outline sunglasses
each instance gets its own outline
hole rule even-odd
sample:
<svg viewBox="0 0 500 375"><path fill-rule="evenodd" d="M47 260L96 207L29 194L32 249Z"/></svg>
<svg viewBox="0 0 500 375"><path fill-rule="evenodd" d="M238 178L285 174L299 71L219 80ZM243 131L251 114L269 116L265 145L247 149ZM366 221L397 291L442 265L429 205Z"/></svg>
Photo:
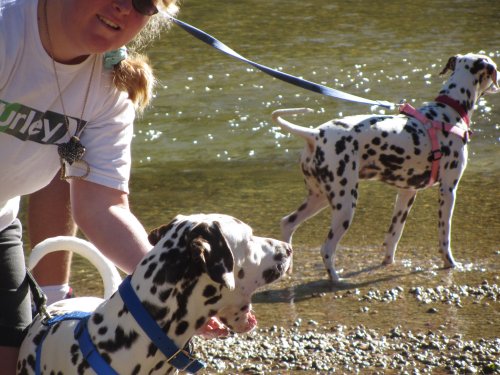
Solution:
<svg viewBox="0 0 500 375"><path fill-rule="evenodd" d="M132 0L132 4L134 9L140 14L146 16L152 16L157 13L158 13L158 10L153 0Z"/></svg>

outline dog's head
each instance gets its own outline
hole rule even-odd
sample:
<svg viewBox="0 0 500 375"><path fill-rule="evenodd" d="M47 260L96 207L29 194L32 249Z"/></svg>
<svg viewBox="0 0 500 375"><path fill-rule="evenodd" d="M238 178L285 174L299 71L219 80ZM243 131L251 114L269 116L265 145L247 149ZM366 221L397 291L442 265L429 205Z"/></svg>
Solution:
<svg viewBox="0 0 500 375"><path fill-rule="evenodd" d="M486 93L490 94L499 92L500 90L499 85L497 80L498 74L497 66L491 58L485 55L469 53L465 55L458 55L450 57L446 65L440 74L444 74L451 69L452 73L452 77L455 76L453 83L455 86L459 81L467 85L466 89L475 88L476 90L476 97L473 99L477 100L482 95Z"/></svg>
<svg viewBox="0 0 500 375"><path fill-rule="evenodd" d="M230 216L218 214L198 214L187 216L179 215L170 223L152 231L148 238L154 247L133 274L139 274L151 284L150 289L153 295L149 298L154 306L153 311L164 309L161 305L170 297L175 295L178 306L166 306L170 309L178 309L166 313L175 325L186 320L186 314L197 314L193 320L197 322L195 329L201 330L209 317L217 317L235 332L246 332L255 327L256 321L251 311L251 297L257 288L277 280L284 274L290 265L292 249L289 244L277 240L254 236L250 227L246 224Z"/></svg>

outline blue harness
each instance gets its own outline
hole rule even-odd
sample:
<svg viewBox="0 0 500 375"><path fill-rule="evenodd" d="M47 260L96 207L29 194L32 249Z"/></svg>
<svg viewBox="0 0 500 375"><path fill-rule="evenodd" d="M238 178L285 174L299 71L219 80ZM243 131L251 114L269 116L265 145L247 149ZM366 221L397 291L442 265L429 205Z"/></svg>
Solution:
<svg viewBox="0 0 500 375"><path fill-rule="evenodd" d="M164 333L160 327L143 306L133 289L130 282L130 275L122 283L119 288L120 295L126 307L133 317L150 339L165 356L169 364L182 371L186 371L190 373L194 373L207 366L204 362L193 358L187 348L178 348L176 344L169 338ZM92 341L88 332L87 321L92 313L77 311L66 314L57 316L42 323L49 327L64 320L79 320L74 332L74 337L78 342L84 358L98 375L119 375L101 356ZM41 357L42 345L49 331L47 328L36 350L36 358L35 371L36 375L41 375Z"/></svg>

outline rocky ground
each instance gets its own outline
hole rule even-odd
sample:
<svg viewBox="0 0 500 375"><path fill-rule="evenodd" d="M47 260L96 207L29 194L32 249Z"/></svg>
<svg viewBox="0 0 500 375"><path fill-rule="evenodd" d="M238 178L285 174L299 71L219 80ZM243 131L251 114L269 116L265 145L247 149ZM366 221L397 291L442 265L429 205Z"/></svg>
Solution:
<svg viewBox="0 0 500 375"><path fill-rule="evenodd" d="M237 335L221 340L203 340L196 337L194 344L196 355L206 360L208 367L205 373L238 374L354 374L500 374L500 322L492 322L492 338L468 339L461 334L449 334L445 327L419 332L413 332L404 326L397 325L387 330L370 329L362 325L354 326L341 325L321 326L315 321L304 322L299 319L287 328L275 326L258 329L246 335ZM401 288L385 291L371 290L356 297L364 306L367 302L398 301L398 296L406 292L419 303L430 304L427 313L431 314L438 311L432 302L459 305L484 301L496 311L500 300L500 286L486 282L474 287L463 285L446 288L437 286L433 288L415 287L405 291Z"/></svg>

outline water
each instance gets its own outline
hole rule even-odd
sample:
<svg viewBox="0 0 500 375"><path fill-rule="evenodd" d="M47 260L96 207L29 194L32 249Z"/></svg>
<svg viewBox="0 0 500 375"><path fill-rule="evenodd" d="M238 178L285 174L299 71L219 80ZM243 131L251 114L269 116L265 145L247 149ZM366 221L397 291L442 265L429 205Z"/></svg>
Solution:
<svg viewBox="0 0 500 375"><path fill-rule="evenodd" d="M249 223L257 235L279 237L279 219L302 203L305 193L297 161L303 142L280 131L270 120L270 113L277 108L309 106L318 112L299 119L303 125L317 125L334 117L381 111L367 106L340 101L303 90L274 79L205 45L174 25L170 32L147 49L160 82L153 105L137 123L133 148L132 209L148 230L167 222L178 213L219 212L235 216ZM414 330L442 327L472 337L498 337L500 308L497 301L462 298L462 307L440 303L429 305L419 303L409 291L414 286L478 285L484 280L497 284L500 267L500 219L498 213L500 171L497 160L499 156L500 99L499 95L482 98L473 117L474 136L470 145L469 165L459 186L452 233L454 257L465 266L462 270L447 271L439 269L442 264L437 252L437 189L420 192L398 248L395 266L378 268L383 256L379 247L390 221L395 192L380 183L362 183L355 220L341 243L336 264L348 281L343 287L330 287L318 250L328 230L329 212L325 211L301 226L294 237L294 274L255 296L255 310L261 326L276 324L288 326L299 319L327 326L337 324L355 325L359 323L384 330L401 323ZM438 75L449 57L455 54L483 51L500 64L498 15L500 11L500 2L491 0L461 1L416 1L412 2L291 0L257 1L190 0L183 2L179 18L212 34L244 56L271 67L360 96L397 102L404 98L416 105L434 98L446 78ZM100 284L84 263L77 262L72 283L80 294L99 292ZM358 300L371 290L390 291L399 286L403 289L396 302L367 302ZM438 307L438 314L426 313L431 305Z"/></svg>

